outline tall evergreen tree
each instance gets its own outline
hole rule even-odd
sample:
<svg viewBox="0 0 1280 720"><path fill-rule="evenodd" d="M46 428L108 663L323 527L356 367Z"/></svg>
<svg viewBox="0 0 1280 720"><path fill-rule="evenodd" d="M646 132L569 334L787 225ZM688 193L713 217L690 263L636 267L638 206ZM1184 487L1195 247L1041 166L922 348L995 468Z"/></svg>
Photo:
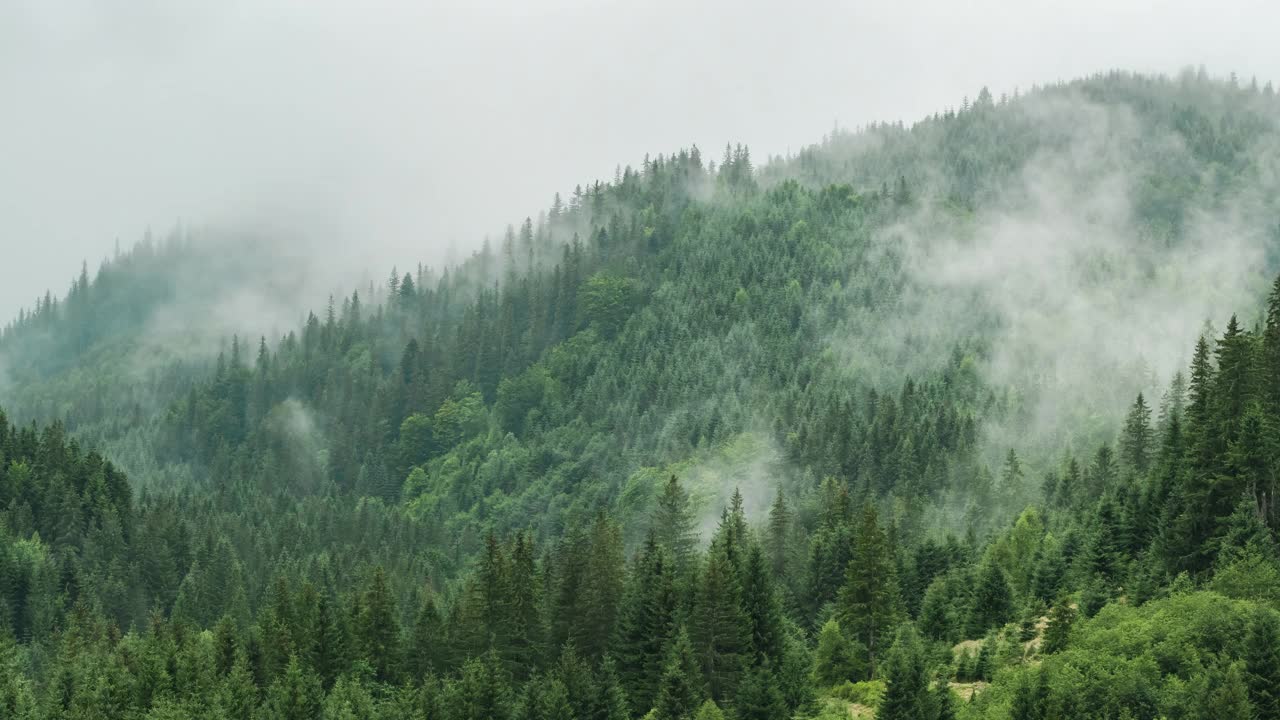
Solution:
<svg viewBox="0 0 1280 720"><path fill-rule="evenodd" d="M361 594L356 613L356 637L362 657L374 671L376 680L390 682L396 679L400 669L400 629L395 601L391 594L384 569L380 566L374 568L368 588Z"/></svg>
<svg viewBox="0 0 1280 720"><path fill-rule="evenodd" d="M781 610L777 599L771 574L759 545L751 543L742 573L742 602L749 629L750 646L753 654L752 663L767 662L775 666L782 660L783 644L783 631Z"/></svg>
<svg viewBox="0 0 1280 720"><path fill-rule="evenodd" d="M725 547L719 547L709 553L703 575L696 594L690 619L692 630L690 634L695 654L702 668L711 698L721 705L732 698L739 676L749 659L750 641L748 619L742 610L742 589Z"/></svg>
<svg viewBox="0 0 1280 720"><path fill-rule="evenodd" d="M690 569L698 541L696 522L689 504L689 496L675 475L672 475L664 486L662 492L658 497L652 527L656 540L669 551L677 575L682 575Z"/></svg>
<svg viewBox="0 0 1280 720"><path fill-rule="evenodd" d="M682 628L677 634L667 655L661 680L652 711L654 720L684 720L691 717L706 697L701 671L687 634Z"/></svg>
<svg viewBox="0 0 1280 720"><path fill-rule="evenodd" d="M270 717L282 720L315 720L321 716L324 696L318 676L303 667L296 656L290 658L285 671L272 685L268 691L265 703L265 711Z"/></svg>
<svg viewBox="0 0 1280 720"><path fill-rule="evenodd" d="M745 672L737 690L733 706L738 720L788 720L790 714L779 689L777 680L766 661Z"/></svg>
<svg viewBox="0 0 1280 720"><path fill-rule="evenodd" d="M1248 696L1257 720L1280 720L1280 619L1270 610L1260 609L1254 615L1250 624L1244 650L1245 673L1244 678L1248 688Z"/></svg>
<svg viewBox="0 0 1280 720"><path fill-rule="evenodd" d="M1144 476L1150 466L1150 450L1152 443L1152 431L1150 423L1151 412L1144 399L1143 395L1139 393L1125 421L1121 443L1124 462L1132 471Z"/></svg>
<svg viewBox="0 0 1280 720"><path fill-rule="evenodd" d="M670 642L676 634L678 601L673 572L666 550L656 542L652 532L633 561L631 577L621 608L615 650L618 659L620 680L635 711L644 711L651 707L664 671Z"/></svg>
<svg viewBox="0 0 1280 720"><path fill-rule="evenodd" d="M867 650L869 670L875 675L877 658L883 644L883 636L890 631L897 616L898 606L897 589L892 551L885 534L879 525L875 509L869 502L862 509L853 539L852 555L846 570L845 581L840 593L837 612L841 627Z"/></svg>
<svg viewBox="0 0 1280 720"><path fill-rule="evenodd" d="M770 510L767 540L768 555L772 572L775 578L783 578L787 576L790 559L788 551L788 545L792 524L792 512L786 502L780 485Z"/></svg>
<svg viewBox="0 0 1280 720"><path fill-rule="evenodd" d="M912 625L904 624L896 633L892 646L886 654L884 662L884 677L886 684L886 693L876 716L881 720L915 720L932 717L934 713L932 698L929 689L924 649L918 634Z"/></svg>

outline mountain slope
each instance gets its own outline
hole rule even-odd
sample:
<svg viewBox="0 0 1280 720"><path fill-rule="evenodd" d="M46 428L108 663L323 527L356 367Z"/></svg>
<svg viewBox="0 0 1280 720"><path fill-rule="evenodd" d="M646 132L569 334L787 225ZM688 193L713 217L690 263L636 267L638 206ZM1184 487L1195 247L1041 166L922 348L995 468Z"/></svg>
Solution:
<svg viewBox="0 0 1280 720"><path fill-rule="evenodd" d="M904 673L938 669L924 649L988 635L987 651L1011 637L1003 625L1074 603L1089 615L1109 601L1144 602L1165 593L1179 572L1192 584L1241 573L1260 583L1276 563L1272 537L1270 402L1275 307L1192 353L1202 322L1258 307L1277 264L1280 137L1275 93L1191 75L1169 80L1114 73L996 101L988 95L912 126L872 126L754 168L745 148L729 148L717 164L687 150L581 189L456 268L401 274L272 332L207 320L209 308L289 269L212 244L145 244L76 282L64 302L43 301L0 337L6 411L100 448L144 491L117 521L150 539L125 538L105 554L46 530L73 519L81 534L114 532L97 511L27 515L42 496L96 508L89 485L67 492L54 464L5 490L4 511L14 557L42 556L65 590L10 585L10 606L48 608L44 626L11 619L19 649L9 691L54 714L123 679L84 679L84 696L55 697L40 654L73 636L91 637L84 655L123 672L139 645L179 663L221 652L202 689L132 685L123 704L139 712L233 702L221 694L263 692L251 704L312 693L316 702L372 702L463 711L471 694L498 697L495 716L561 702L554 678L579 716L613 717L601 698L630 698L632 715L707 699L746 715L811 710L812 679L890 677L889 707L947 703L944 694L896 697ZM1019 666L1007 652L978 670L945 667L942 673L996 677L995 665ZM186 353L155 353L175 343L154 330L180 325ZM30 449L4 458L10 477L23 477ZM1236 507L1247 490L1258 523ZM576 658L613 661L587 673Z"/></svg>

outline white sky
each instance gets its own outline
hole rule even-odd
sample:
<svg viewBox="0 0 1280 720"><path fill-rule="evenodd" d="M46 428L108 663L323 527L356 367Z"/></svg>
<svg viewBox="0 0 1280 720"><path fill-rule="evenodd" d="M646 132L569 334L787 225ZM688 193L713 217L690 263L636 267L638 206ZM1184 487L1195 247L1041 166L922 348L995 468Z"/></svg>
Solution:
<svg viewBox="0 0 1280 720"><path fill-rule="evenodd" d="M84 258L94 267L118 239L127 247L149 226L161 231L180 221L299 229L343 271L383 277L391 264L441 260L449 246L463 249L548 205L553 193L596 178L612 178L615 166L696 143L715 158L726 141L748 143L757 159L815 142L833 126L919 117L973 96L984 83L995 93L1113 68L1168 72L1203 63L1213 74L1280 80L1280 54L1274 49L1280 6L1267 2L962 2L554 1L445 3L224 0L0 0L0 318L8 318L47 287L61 294Z"/></svg>

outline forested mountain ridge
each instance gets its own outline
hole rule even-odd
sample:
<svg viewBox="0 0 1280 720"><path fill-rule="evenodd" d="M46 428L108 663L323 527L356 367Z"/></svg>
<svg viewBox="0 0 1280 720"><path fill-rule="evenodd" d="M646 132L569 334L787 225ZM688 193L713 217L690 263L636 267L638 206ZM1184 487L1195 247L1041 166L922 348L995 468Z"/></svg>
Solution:
<svg viewBox="0 0 1280 720"><path fill-rule="evenodd" d="M1189 75L1168 80L1116 73L997 101L984 91L974 103L916 124L836 134L820 145L756 169L744 147L706 164L695 148L586 187L446 272L394 273L383 286L349 295L273 340L228 338L218 356L183 358L114 377L163 299L137 277L178 293L168 269L203 251L185 243L147 244L76 280L65 301L44 300L0 336L10 416L60 422L40 431L6 428L0 501L6 534L7 708L34 716L107 715L534 717L784 717L846 711L835 700L879 701L880 717L1100 717L1190 717L1206 686L1230 688L1266 718L1264 650L1277 595L1272 434L1280 294L1256 323L1233 321L1189 352L1205 312L1261 308L1262 276L1276 270L1276 99L1272 91ZM1152 669L1134 645L1108 645L1108 627L1134 632L1168 613L1199 623L1211 591L1235 598L1233 621L1263 641L1208 627L1188 642L1195 652ZM145 492L130 498L115 467L67 442L66 431L115 459ZM965 708L947 690L946 680L997 680ZM1165 392L1157 418L1142 395L1125 413L1114 396ZM977 656L946 652L949 644L986 637ZM1130 684L1095 680L1101 657ZM1172 359L1167 335L1187 338ZM1097 617L1068 632L1074 614ZM1053 607L1041 638L1034 622Z"/></svg>

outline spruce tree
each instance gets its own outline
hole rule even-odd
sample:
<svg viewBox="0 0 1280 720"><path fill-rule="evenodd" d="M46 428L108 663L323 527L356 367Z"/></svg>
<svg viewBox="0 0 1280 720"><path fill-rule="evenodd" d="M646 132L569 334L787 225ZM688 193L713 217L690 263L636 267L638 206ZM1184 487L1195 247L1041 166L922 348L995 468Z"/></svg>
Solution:
<svg viewBox="0 0 1280 720"><path fill-rule="evenodd" d="M623 594L625 585L624 558L621 528L602 512L597 517L589 532L589 548L582 584L581 613L572 620L579 626L576 636L581 638L580 650L586 658L597 661L605 655L617 621L619 600Z"/></svg>
<svg viewBox="0 0 1280 720"><path fill-rule="evenodd" d="M775 665L781 661L783 644L782 614L775 592L772 577L763 553L758 544L753 543L748 551L742 574L742 602L749 628L750 649L754 652L752 661L756 663L764 661Z"/></svg>
<svg viewBox="0 0 1280 720"><path fill-rule="evenodd" d="M361 595L356 617L356 632L358 644L362 657L374 671L376 679L382 682L392 682L400 670L400 632L395 601L391 594L384 569L379 566L374 569L369 586Z"/></svg>
<svg viewBox="0 0 1280 720"><path fill-rule="evenodd" d="M663 673L654 704L653 713L654 720L683 720L690 717L706 698L702 674L687 633L682 628L677 634L666 659Z"/></svg>
<svg viewBox="0 0 1280 720"><path fill-rule="evenodd" d="M1245 678L1256 720L1280 720L1280 621L1275 612L1268 609L1258 609L1251 620L1244 648Z"/></svg>
<svg viewBox="0 0 1280 720"><path fill-rule="evenodd" d="M869 671L875 676L877 657L885 636L897 618L898 597L892 552L884 533L879 526L875 510L869 502L863 506L854 536L851 557L845 572L845 580L838 599L837 616L843 629L867 650Z"/></svg>
<svg viewBox="0 0 1280 720"><path fill-rule="evenodd" d="M504 670L502 660L491 650L480 657L473 658L466 662L459 677L448 685L443 702L448 717L458 720L509 720L512 715L511 689L509 677Z"/></svg>
<svg viewBox="0 0 1280 720"><path fill-rule="evenodd" d="M295 655L290 657L286 668L282 675L272 684L267 693L265 708L272 718L280 720L315 720L321 716L324 694L318 676L303 667Z"/></svg>
<svg viewBox="0 0 1280 720"><path fill-rule="evenodd" d="M779 486L769 514L768 535L768 552L771 570L775 578L781 579L787 576L789 563L788 542L792 524L792 512L786 502L781 486Z"/></svg>
<svg viewBox="0 0 1280 720"><path fill-rule="evenodd" d="M1018 675L1012 704L1009 715L1010 720L1043 720L1044 714L1044 700L1040 692L1042 688L1041 681L1045 674L1043 670L1025 672Z"/></svg>
<svg viewBox="0 0 1280 720"><path fill-rule="evenodd" d="M434 671L438 671L444 667L441 656L444 634L443 623L432 592L426 591L414 622L412 636L409 642L408 666L415 678L421 680Z"/></svg>
<svg viewBox="0 0 1280 720"><path fill-rule="evenodd" d="M217 704L219 715L229 720L253 720L259 704L259 691L254 682L247 658L243 652L236 652L233 662L223 679L218 691Z"/></svg>
<svg viewBox="0 0 1280 720"><path fill-rule="evenodd" d="M969 637L975 637L994 627L1002 626L1012 618L1013 610L1012 592L1003 570L993 561L988 560L981 568L974 591L969 617L968 630Z"/></svg>
<svg viewBox="0 0 1280 720"><path fill-rule="evenodd" d="M1152 442L1152 432L1150 424L1151 412L1144 399L1143 395L1139 393L1125 421L1121 443L1123 458L1129 469L1140 475L1145 475L1150 465L1150 450Z"/></svg>
<svg viewBox="0 0 1280 720"><path fill-rule="evenodd" d="M707 699L699 708L696 713L692 716L692 720L726 720L726 714L712 701Z"/></svg>
<svg viewBox="0 0 1280 720"><path fill-rule="evenodd" d="M597 675L596 684L597 689L594 701L595 710L590 720L629 720L631 715L630 704L620 680L613 659L606 657Z"/></svg>
<svg viewBox="0 0 1280 720"><path fill-rule="evenodd" d="M787 720L790 716L782 695L778 688L778 682L767 663L761 663L745 673L737 689L733 705L738 720Z"/></svg>
<svg viewBox="0 0 1280 720"><path fill-rule="evenodd" d="M711 698L720 704L732 698L739 675L749 659L750 641L748 620L742 609L742 590L726 549L714 546L708 557L704 572L697 590L690 619L692 628L691 637L695 654L702 668Z"/></svg>
<svg viewBox="0 0 1280 720"><path fill-rule="evenodd" d="M1056 601L1051 609L1042 641L1041 650L1045 653L1058 653L1067 647L1070 632L1076 617L1076 610L1072 606L1070 598L1062 597Z"/></svg>
<svg viewBox="0 0 1280 720"><path fill-rule="evenodd" d="M539 589L538 574L534 557L533 541L527 534L521 533L516 537L511 552L508 566L509 578L505 584L510 594L505 600L508 627L506 633L507 645L504 649L504 658L518 680L528 676L544 653L546 632L543 620L543 611Z"/></svg>
<svg viewBox="0 0 1280 720"><path fill-rule="evenodd" d="M677 574L682 575L689 570L696 550L698 539L696 528L696 522L689 505L689 496L675 475L671 475L657 500L652 527L657 542L668 550Z"/></svg>
<svg viewBox="0 0 1280 720"><path fill-rule="evenodd" d="M878 720L914 720L931 717L933 708L925 662L925 654L919 635L911 624L903 624L896 633L893 644L884 657L884 678L886 682L886 693L877 714Z"/></svg>
<svg viewBox="0 0 1280 720"><path fill-rule="evenodd" d="M678 600L672 569L665 549L658 545L651 534L633 562L631 579L621 607L615 650L621 683L634 710L642 712L652 707L665 667L669 645L675 634Z"/></svg>
<svg viewBox="0 0 1280 720"><path fill-rule="evenodd" d="M849 681L861 679L865 673L865 668L860 659L860 653L856 652L836 620L827 620L820 631L814 656L813 677L816 684L823 689Z"/></svg>

